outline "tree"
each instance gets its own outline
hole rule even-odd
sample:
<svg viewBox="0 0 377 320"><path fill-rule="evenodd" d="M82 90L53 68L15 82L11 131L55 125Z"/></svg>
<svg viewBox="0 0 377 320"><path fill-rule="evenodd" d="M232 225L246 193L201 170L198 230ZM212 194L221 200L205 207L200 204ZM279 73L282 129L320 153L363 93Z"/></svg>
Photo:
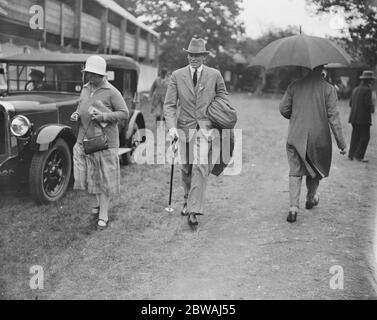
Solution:
<svg viewBox="0 0 377 320"><path fill-rule="evenodd" d="M250 82L250 86L255 94L262 94L263 91L268 91L277 92L285 90L291 81L299 77L300 70L296 67L285 67L275 68L267 71L263 68L259 67L253 67L248 69L245 78ZM272 29L257 39L253 39L247 38L239 44L241 50L245 56L249 53L254 56L264 47L270 43L278 39L298 34L299 32L298 27L289 27L285 29Z"/></svg>
<svg viewBox="0 0 377 320"><path fill-rule="evenodd" d="M343 40L347 45L349 51L350 51L359 58L360 62L365 63L374 68L377 64L377 8L376 1L372 0L307 0L307 3L314 5L314 9L318 12L329 12L333 13L339 10L344 11L344 16L347 23L346 33L343 38Z"/></svg>
<svg viewBox="0 0 377 320"><path fill-rule="evenodd" d="M244 25L237 19L241 11L240 5L243 0L124 0L122 5L141 20L145 23L153 27L161 36L161 52L160 61L162 65L173 68L185 65L187 62L186 55L182 53L182 48L187 48L190 41L193 36L200 37L207 41L207 50L211 50L215 56L220 52L221 47L229 47L236 44L237 41L244 32ZM118 4L123 1L118 0ZM217 64L214 60L212 63Z"/></svg>

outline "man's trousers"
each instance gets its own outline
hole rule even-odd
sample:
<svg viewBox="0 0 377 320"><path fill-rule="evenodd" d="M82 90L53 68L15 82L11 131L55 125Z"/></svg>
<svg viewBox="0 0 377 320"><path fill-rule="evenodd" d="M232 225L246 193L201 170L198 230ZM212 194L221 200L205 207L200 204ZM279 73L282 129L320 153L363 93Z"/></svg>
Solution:
<svg viewBox="0 0 377 320"><path fill-rule="evenodd" d="M360 160L364 158L370 138L370 126L368 125L362 125L352 124L353 129L352 132L351 140L350 144L349 155L350 158L355 158Z"/></svg>
<svg viewBox="0 0 377 320"><path fill-rule="evenodd" d="M289 176L289 183L290 201L290 205L291 209L292 207L299 208L299 201L300 197L302 180L302 176ZM316 194L317 190L319 186L320 179L318 176L314 178L313 179L310 175L306 176L307 195L306 199L308 200L312 200Z"/></svg>
<svg viewBox="0 0 377 320"><path fill-rule="evenodd" d="M213 167L212 154L212 143L204 133L199 128L189 142L184 141L180 143L180 150L182 165L181 170L185 201L187 202L187 211L190 212L204 214L204 206L208 177Z"/></svg>

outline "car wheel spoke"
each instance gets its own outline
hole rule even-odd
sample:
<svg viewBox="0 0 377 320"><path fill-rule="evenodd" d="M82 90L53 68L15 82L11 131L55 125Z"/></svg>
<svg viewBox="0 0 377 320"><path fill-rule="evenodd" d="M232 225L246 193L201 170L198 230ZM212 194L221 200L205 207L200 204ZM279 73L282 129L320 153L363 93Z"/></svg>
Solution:
<svg viewBox="0 0 377 320"><path fill-rule="evenodd" d="M43 187L48 196L53 197L58 193L64 184L66 177L64 170L64 154L58 150L54 150L50 156L46 164L45 168L43 172Z"/></svg>

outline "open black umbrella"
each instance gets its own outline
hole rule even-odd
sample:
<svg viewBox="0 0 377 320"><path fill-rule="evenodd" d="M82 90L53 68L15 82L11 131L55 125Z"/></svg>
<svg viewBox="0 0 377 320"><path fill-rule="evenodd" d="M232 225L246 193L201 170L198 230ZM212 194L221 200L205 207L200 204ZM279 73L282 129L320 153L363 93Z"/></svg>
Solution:
<svg viewBox="0 0 377 320"><path fill-rule="evenodd" d="M352 59L348 53L335 43L325 38L310 36L303 34L293 36L285 37L272 42L262 49L255 57L250 65L251 66L262 66L268 69L283 66L300 66L312 69L320 65L324 65L330 63L338 63L343 65L347 65L351 63Z"/></svg>

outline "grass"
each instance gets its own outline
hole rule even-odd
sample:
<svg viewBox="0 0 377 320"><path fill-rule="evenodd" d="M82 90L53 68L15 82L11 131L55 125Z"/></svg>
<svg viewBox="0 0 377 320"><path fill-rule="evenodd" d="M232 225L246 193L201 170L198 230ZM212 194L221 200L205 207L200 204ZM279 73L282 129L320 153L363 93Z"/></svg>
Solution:
<svg viewBox="0 0 377 320"><path fill-rule="evenodd" d="M183 193L180 187L179 168L175 169L173 201L176 211L170 214L164 211L168 201L170 166L166 165L130 165L121 168L121 194L111 202L110 218L111 222L109 228L101 232L95 231L95 222L90 212L93 198L86 193L70 190L62 200L47 206L38 206L30 199L27 189L20 187L9 189L6 196L0 195L0 209L2 220L0 227L0 299L94 299L147 299L153 296L156 286L162 289L178 265L183 266L189 257L196 257L196 252L191 250L197 242L204 246L208 245L207 232L219 233L217 229L211 231L209 222L205 229L197 233L188 232L187 226L179 212ZM263 169L270 160L278 166L281 160L266 153L266 149L275 150L277 144L284 147L285 131L276 139L268 136L280 131L281 123L273 122L272 111L263 114L270 127L253 129L259 120L253 116L250 120L250 128L245 128L244 133L245 142L244 149L244 181L238 177L232 179L246 184L245 188L258 188L255 184L249 185L249 181L264 181ZM255 198L255 205L250 210L255 211L255 218L264 222L259 225L265 233L255 233L262 243L272 244L276 240L271 231L271 221L265 221L263 216L257 216L262 204ZM29 282L31 276L29 268L34 265L41 265L44 270L44 290L38 291L30 289ZM233 197L243 199L242 185L235 185L235 191L239 188L239 193L214 200L208 199L209 205L220 211L232 204L229 200ZM154 120L149 112L149 105L145 103L140 107L146 119L147 128L154 128ZM209 215L206 219L220 219L222 228L229 228L230 221L228 215ZM340 106L343 126L348 127L346 116L349 111L346 102L341 101ZM278 106L278 99L263 99L263 106L273 109ZM221 190L223 177L210 182ZM272 189L269 187L261 192L263 202ZM370 153L374 159L375 142L371 141ZM280 250L272 246L264 245L272 250ZM278 251L270 258L279 257ZM349 129L345 139L349 142ZM263 253L258 259L269 256ZM252 141L252 148L245 143ZM205 256L204 258L211 260L212 256ZM334 163L334 177L337 170ZM243 212L242 201L239 210ZM344 224L349 224L345 216ZM241 224L236 224L239 232ZM250 162L257 166L251 168ZM295 257L303 258L295 253ZM264 141L267 145L257 142ZM286 161L283 157L284 164L286 168ZM200 267L208 266L201 263ZM281 228L279 219L277 225ZM241 236L237 233L237 240Z"/></svg>
<svg viewBox="0 0 377 320"><path fill-rule="evenodd" d="M118 243L152 243L155 248L171 241L182 230L182 225L174 219L166 219L169 214L164 211L168 201L170 165L133 165L121 167L121 194L111 202L110 217L111 224L109 229L100 234L95 231L95 221L89 211L94 199L85 192L80 192L69 190L64 198L57 202L47 206L38 206L31 200L26 186L13 187L6 190L6 194L0 198L0 209L3 222L0 227L0 299L11 299L18 298L33 299L37 296L29 287L30 267L34 265L42 265L45 271L45 294L40 294L40 298L47 297L56 286L64 269L78 259L84 258L82 251L88 244L92 238L105 237L106 246L113 246ZM146 119L147 128L154 128L154 122L147 103L143 103L141 108ZM128 255L137 259L140 247L136 245L134 253L132 248L128 248ZM182 196L178 187L173 194L175 203ZM174 181L175 185L179 185L179 172L177 168ZM143 251L148 254L144 259L153 254Z"/></svg>

